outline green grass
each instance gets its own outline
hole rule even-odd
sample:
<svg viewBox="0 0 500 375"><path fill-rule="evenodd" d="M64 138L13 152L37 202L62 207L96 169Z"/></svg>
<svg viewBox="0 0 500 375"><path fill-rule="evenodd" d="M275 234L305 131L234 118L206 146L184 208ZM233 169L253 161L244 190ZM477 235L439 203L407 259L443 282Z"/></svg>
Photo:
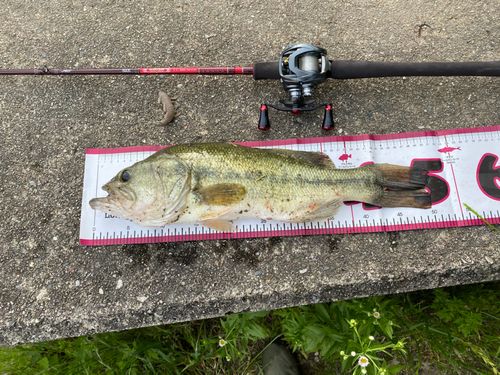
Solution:
<svg viewBox="0 0 500 375"><path fill-rule="evenodd" d="M487 221L478 213L474 210L468 205L465 203L462 204L468 209L468 210L472 212L477 216L487 225L494 230L498 232L500 232L500 230L499 229L495 227Z"/></svg>
<svg viewBox="0 0 500 375"><path fill-rule="evenodd" d="M275 311L231 315L223 318L87 336L0 349L0 374L261 374L260 354L271 339L279 338L290 345L309 369L320 368L319 374L329 369L341 369L346 373L391 374L396 372L418 374L424 363L433 363L442 371L448 373L500 374L500 282L494 282L394 295L289 308ZM370 363L365 367L360 366L361 359ZM319 363L312 359L320 358Z"/></svg>

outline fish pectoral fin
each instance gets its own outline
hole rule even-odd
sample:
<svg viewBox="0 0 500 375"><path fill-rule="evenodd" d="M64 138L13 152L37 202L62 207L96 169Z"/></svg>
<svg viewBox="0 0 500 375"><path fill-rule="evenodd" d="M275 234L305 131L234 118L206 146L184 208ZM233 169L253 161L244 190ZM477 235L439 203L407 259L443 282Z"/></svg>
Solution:
<svg viewBox="0 0 500 375"><path fill-rule="evenodd" d="M209 220L205 220L201 222L201 224L207 227L218 231L225 232L236 232L236 226L230 222L226 220L222 220L213 219Z"/></svg>
<svg viewBox="0 0 500 375"><path fill-rule="evenodd" d="M320 152L316 152L300 151L284 149L267 149L268 152L285 157L290 157L300 161L310 166L320 167L333 169L337 167L336 166L327 154Z"/></svg>
<svg viewBox="0 0 500 375"><path fill-rule="evenodd" d="M193 192L198 199L200 204L222 206L233 206L242 201L245 197L247 193L247 190L245 186L239 184L221 183L199 188L193 191Z"/></svg>
<svg viewBox="0 0 500 375"><path fill-rule="evenodd" d="M339 210L343 202L342 196L337 196L320 204L311 211L306 214L301 216L297 218L293 222L305 222L321 220L335 215Z"/></svg>

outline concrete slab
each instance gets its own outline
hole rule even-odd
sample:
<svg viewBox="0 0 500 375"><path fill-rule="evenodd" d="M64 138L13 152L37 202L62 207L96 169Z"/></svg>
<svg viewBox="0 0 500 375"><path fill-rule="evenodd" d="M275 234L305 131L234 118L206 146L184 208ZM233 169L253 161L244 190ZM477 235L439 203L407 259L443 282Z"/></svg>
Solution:
<svg viewBox="0 0 500 375"><path fill-rule="evenodd" d="M167 144L197 141L246 141L321 136L322 113L305 114L298 117L272 111L273 128L267 134L257 130L259 104L285 98L279 82L255 82L250 77L145 76L0 77L0 219L0 346L219 316L234 312L250 311L500 279L499 235L485 226L403 232L99 247L83 247L78 244L78 235L85 148ZM105 3L93 0L82 3L27 0L4 4L0 10L0 64L2 68L68 68L250 65L253 61L276 61L284 46L294 42L307 42L326 47L330 58L384 61L479 61L500 60L499 1L368 1L256 2L247 0L207 2L192 0L167 2L156 0ZM496 78L401 78L327 82L316 91L318 102L333 101L337 127L333 134L379 134L500 124L500 79ZM159 89L178 97L180 117L167 127L157 125L163 114L156 100Z"/></svg>

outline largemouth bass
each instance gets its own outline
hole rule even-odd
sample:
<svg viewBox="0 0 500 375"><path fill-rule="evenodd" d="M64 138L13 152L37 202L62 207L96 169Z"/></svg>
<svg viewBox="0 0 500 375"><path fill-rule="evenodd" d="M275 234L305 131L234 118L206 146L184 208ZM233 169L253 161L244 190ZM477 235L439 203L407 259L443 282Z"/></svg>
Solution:
<svg viewBox="0 0 500 375"><path fill-rule="evenodd" d="M161 226L173 223L199 223L219 231L234 231L234 226L228 221L245 218L256 218L289 222L304 222L321 220L335 215L344 201L359 201L382 207L411 207L427 209L431 207L430 195L424 188L428 178L427 172L417 168L385 164L369 164L355 169L336 169L330 158L324 153L295 151L279 149L262 149L246 147L227 143L201 143L167 147L121 171L110 181L102 187L110 195L102 198L95 198L90 201L91 207L135 222L142 226Z"/></svg>

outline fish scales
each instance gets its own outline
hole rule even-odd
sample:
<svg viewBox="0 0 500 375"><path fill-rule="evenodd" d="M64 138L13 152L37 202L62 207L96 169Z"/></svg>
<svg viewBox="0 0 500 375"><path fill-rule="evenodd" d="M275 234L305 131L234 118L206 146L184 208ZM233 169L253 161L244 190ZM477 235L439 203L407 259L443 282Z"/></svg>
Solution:
<svg viewBox="0 0 500 375"><path fill-rule="evenodd" d="M292 157L270 154L266 149L243 148L232 145L208 144L175 146L165 149L165 153L171 153L180 157L190 165L198 180L199 187L225 183L239 183L248 188L245 199L234 209L235 213L233 219L248 217L255 217L256 212L262 212L258 208L267 207L268 213L264 219L271 219L278 214L287 214L291 217L301 213L305 214L308 207L318 201L338 195L340 191L346 191L341 185L349 186L352 182L361 183L362 177L353 177L353 170L336 170L332 178L332 170L321 167L305 165L302 161ZM192 222L194 215L186 215L177 222ZM238 209L244 209L240 215ZM284 219L277 216L277 220Z"/></svg>
<svg viewBox="0 0 500 375"><path fill-rule="evenodd" d="M198 222L218 230L235 230L229 220L244 218L272 219L289 222L301 222L323 219L333 215L338 211L343 201L359 201L391 207L402 205L411 207L430 208L430 200L427 191L422 189L428 179L423 171L408 167L388 165L372 165L351 169L336 169L327 155L321 153L286 150L250 148L227 143L202 143L172 146L159 151L148 158L119 172L117 176L103 187L111 196L104 198L95 198L90 203L92 207L148 226L175 223L191 223ZM387 191L388 186L399 190L392 192Z"/></svg>

